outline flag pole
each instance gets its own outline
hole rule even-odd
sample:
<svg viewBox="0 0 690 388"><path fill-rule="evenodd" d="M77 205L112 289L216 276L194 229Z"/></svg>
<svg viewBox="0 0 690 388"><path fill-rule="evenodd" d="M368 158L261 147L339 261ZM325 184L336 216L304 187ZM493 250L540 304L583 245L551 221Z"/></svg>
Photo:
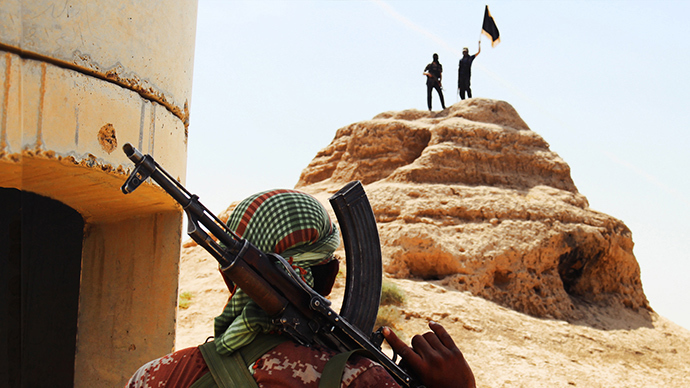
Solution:
<svg viewBox="0 0 690 388"><path fill-rule="evenodd" d="M483 34L484 28L484 18L482 21L482 27L480 28L479 39L479 43L481 40L481 38ZM488 8L488 4L486 7Z"/></svg>

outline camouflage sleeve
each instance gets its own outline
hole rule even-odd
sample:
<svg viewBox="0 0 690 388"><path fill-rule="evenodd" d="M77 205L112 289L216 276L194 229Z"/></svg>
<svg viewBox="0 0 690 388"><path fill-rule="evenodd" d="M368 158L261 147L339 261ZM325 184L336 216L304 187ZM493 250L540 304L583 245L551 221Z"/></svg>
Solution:
<svg viewBox="0 0 690 388"><path fill-rule="evenodd" d="M197 347L183 349L147 363L138 369L126 384L125 388L143 388L155 386L164 386L170 388L181 388L188 387L194 382L209 371L201 353Z"/></svg>
<svg viewBox="0 0 690 388"><path fill-rule="evenodd" d="M296 387L317 388L321 377L321 373L329 359L337 353L317 346L311 347L305 347L289 341L278 346L264 355L251 366L256 381L260 388ZM355 388L400 387L395 381L385 370L381 365L364 357L354 356L347 364L343 374L341 387L348 388Z"/></svg>

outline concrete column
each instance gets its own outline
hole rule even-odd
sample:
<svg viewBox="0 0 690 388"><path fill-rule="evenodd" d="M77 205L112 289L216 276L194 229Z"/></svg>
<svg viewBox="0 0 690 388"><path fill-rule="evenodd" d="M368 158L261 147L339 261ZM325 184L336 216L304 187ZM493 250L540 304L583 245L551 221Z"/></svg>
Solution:
<svg viewBox="0 0 690 388"><path fill-rule="evenodd" d="M186 172L187 134L191 94L197 1L69 0L3 0L0 4L0 187L13 188L57 200L77 211L84 221L74 377L76 387L122 386L138 366L171 351L174 343L175 314L182 217L180 207L155 184L147 183L130 195L121 194L120 187L133 167L120 148L126 141L151 156L183 184Z"/></svg>

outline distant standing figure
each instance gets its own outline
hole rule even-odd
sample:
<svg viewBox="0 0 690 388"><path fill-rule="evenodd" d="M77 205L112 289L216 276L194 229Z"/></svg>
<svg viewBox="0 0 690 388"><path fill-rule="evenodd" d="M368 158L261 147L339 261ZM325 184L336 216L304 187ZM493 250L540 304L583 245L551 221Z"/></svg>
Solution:
<svg viewBox="0 0 690 388"><path fill-rule="evenodd" d="M443 68L442 67L438 60L438 54L434 53L433 56L433 61L426 66L424 70L424 73L427 77L426 83L427 87L427 102L429 111L433 110L432 109L432 104L431 99L432 89L436 89L440 98L440 101L443 109L446 109L444 101L444 97L442 93L442 86L441 84Z"/></svg>
<svg viewBox="0 0 690 388"><path fill-rule="evenodd" d="M472 93L470 87L471 69L472 63L481 50L480 42L479 41L478 49L477 53L473 55L469 56L469 51L467 47L463 48L463 58L461 58L459 62L458 77L458 89L462 100L466 99L465 98L465 92L467 92L468 98L472 98Z"/></svg>

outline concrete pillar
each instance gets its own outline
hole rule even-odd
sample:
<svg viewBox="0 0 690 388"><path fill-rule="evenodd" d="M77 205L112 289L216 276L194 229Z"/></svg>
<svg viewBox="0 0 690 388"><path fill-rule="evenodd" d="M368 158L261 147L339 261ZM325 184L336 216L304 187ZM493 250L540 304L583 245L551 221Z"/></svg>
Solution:
<svg viewBox="0 0 690 388"><path fill-rule="evenodd" d="M175 314L182 217L181 208L155 184L147 183L130 195L121 194L120 187L133 167L120 148L126 141L152 156L172 175L184 184L186 170L187 132L191 94L197 1L71 0L3 0L0 4L0 188L16 189L60 202L79 213L84 220L74 364L74 387L123 386L127 379L142 363L171 352L174 341ZM19 378L30 371L18 373L0 364L0 379L6 374ZM40 350L22 349L26 358ZM22 304L32 303L22 294ZM41 221L23 218L22 223Z"/></svg>

